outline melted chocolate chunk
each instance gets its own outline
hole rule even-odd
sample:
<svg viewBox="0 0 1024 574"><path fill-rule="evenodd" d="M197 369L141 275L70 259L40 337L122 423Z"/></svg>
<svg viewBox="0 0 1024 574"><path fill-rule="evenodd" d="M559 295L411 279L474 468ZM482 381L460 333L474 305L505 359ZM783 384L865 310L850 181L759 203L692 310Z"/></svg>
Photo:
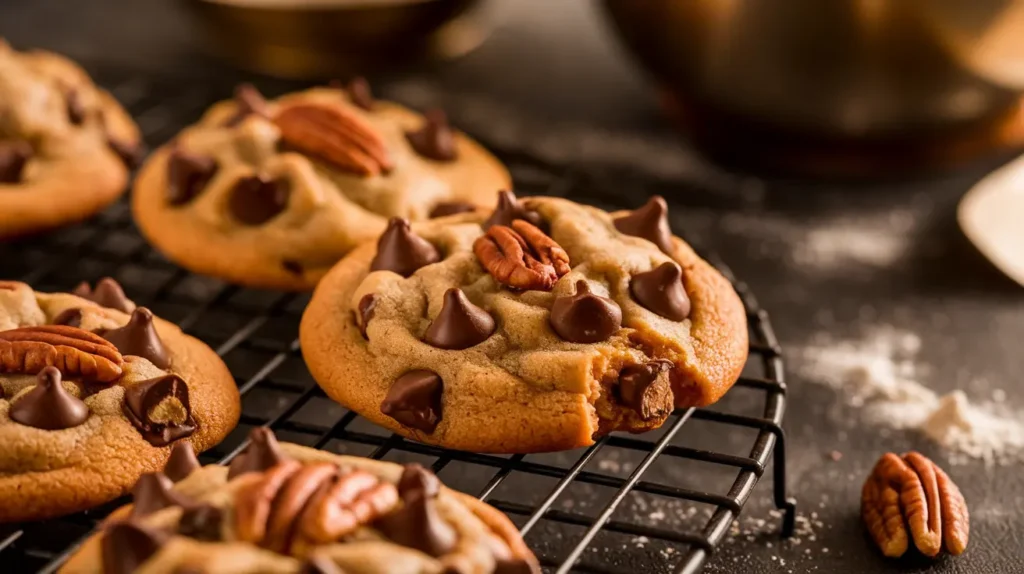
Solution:
<svg viewBox="0 0 1024 574"><path fill-rule="evenodd" d="M140 142L127 142L108 135L107 140L108 147L117 155L127 168L134 169L139 166L145 153L145 146Z"/></svg>
<svg viewBox="0 0 1024 574"><path fill-rule="evenodd" d="M237 86L234 93L234 99L236 106L236 113L226 121L225 126L232 127L239 125L247 116L254 114L263 116L267 116L267 102L255 86L249 83L245 83Z"/></svg>
<svg viewBox="0 0 1024 574"><path fill-rule="evenodd" d="M300 568L299 574L345 574L344 570L329 558L325 556L314 555L307 558Z"/></svg>
<svg viewBox="0 0 1024 574"><path fill-rule="evenodd" d="M631 293L638 303L647 309L661 316L674 321L681 321L689 315L690 309L690 301L682 281L682 271L679 265L673 262L665 262L653 270L634 275L630 284Z"/></svg>
<svg viewBox="0 0 1024 574"><path fill-rule="evenodd" d="M224 513L217 507L207 504L199 504L186 507L178 523L177 533L200 541L215 542L222 540L222 526L224 519Z"/></svg>
<svg viewBox="0 0 1024 574"><path fill-rule="evenodd" d="M419 155L432 160L444 162L454 161L457 157L457 152L454 132L449 125L446 114L441 110L436 109L426 112L424 125L417 131L406 133L406 137L411 146Z"/></svg>
<svg viewBox="0 0 1024 574"><path fill-rule="evenodd" d="M168 533L129 521L120 521L107 525L101 543L102 571L106 574L132 574L151 557L159 551L169 538Z"/></svg>
<svg viewBox="0 0 1024 574"><path fill-rule="evenodd" d="M345 88L346 91L352 103L363 110L369 111L373 111L375 102L369 82L363 77L359 76L352 79Z"/></svg>
<svg viewBox="0 0 1024 574"><path fill-rule="evenodd" d="M495 210L485 222L483 226L485 230L495 225L511 226L512 220L521 219L543 230L546 226L542 217L538 212L529 209L522 205L512 191L504 190L499 193L498 205Z"/></svg>
<svg viewBox="0 0 1024 574"><path fill-rule="evenodd" d="M177 440L191 435L196 430L196 424L191 415L188 387L182 378L177 375L171 374L137 383L125 389L123 411L129 420L149 443L158 447L165 446Z"/></svg>
<svg viewBox="0 0 1024 574"><path fill-rule="evenodd" d="M201 466L195 453L192 444L187 441L176 441L173 446L164 467L163 472L172 482L178 482L185 479Z"/></svg>
<svg viewBox="0 0 1024 574"><path fill-rule="evenodd" d="M364 339L368 339L367 332L367 326L369 321L373 318L377 301L376 295L372 294L365 294L360 300L358 304L358 310L357 325Z"/></svg>
<svg viewBox="0 0 1024 574"><path fill-rule="evenodd" d="M144 307L140 307L135 309L126 325L120 328L105 331L101 335L116 346L122 355L132 355L145 358L158 368L166 370L171 364L170 356L156 330L153 322L154 316L150 310Z"/></svg>
<svg viewBox="0 0 1024 574"><path fill-rule="evenodd" d="M427 370L413 370L402 375L393 383L381 405L381 412L402 424L429 434L433 432L442 418L442 404L443 382L438 374Z"/></svg>
<svg viewBox="0 0 1024 574"><path fill-rule="evenodd" d="M465 202L446 202L435 205L429 214L429 219L438 218L461 213L472 212L476 210L476 206Z"/></svg>
<svg viewBox="0 0 1024 574"><path fill-rule="evenodd" d="M84 122L86 115L86 111L81 101L79 94L76 90L72 89L66 93L66 108L69 121L74 125L80 125Z"/></svg>
<svg viewBox="0 0 1024 574"><path fill-rule="evenodd" d="M228 204L229 209L234 218L242 224L255 226L266 222L283 212L287 206L290 195L290 187L286 181L264 179L262 176L250 176L239 179L229 195Z"/></svg>
<svg viewBox="0 0 1024 574"><path fill-rule="evenodd" d="M540 574L541 570L526 560L519 558L497 560L493 574Z"/></svg>
<svg viewBox="0 0 1024 574"><path fill-rule="evenodd" d="M82 282L73 290L73 294L96 303L102 306L127 313L131 313L135 308L134 303L127 298L121 286L113 278L106 277L97 282L95 290L92 289L87 282Z"/></svg>
<svg viewBox="0 0 1024 574"><path fill-rule="evenodd" d="M83 314L81 309L77 308L70 308L64 310L54 317L52 324L57 325L64 325L74 327L80 327Z"/></svg>
<svg viewBox="0 0 1024 574"><path fill-rule="evenodd" d="M486 340L495 330L495 321L486 311L472 303L459 288L449 288L444 295L443 307L424 334L424 342L441 349L458 350L469 348Z"/></svg>
<svg viewBox="0 0 1024 574"><path fill-rule="evenodd" d="M177 206L187 204L199 195L216 173L218 167L214 158L189 152L175 148L170 152L167 162L167 200L170 205Z"/></svg>
<svg viewBox="0 0 1024 574"><path fill-rule="evenodd" d="M286 259L282 261L282 267L287 271L298 276L302 276L304 271L302 265L298 262L290 259Z"/></svg>
<svg viewBox="0 0 1024 574"><path fill-rule="evenodd" d="M173 491L173 481L162 473L157 472L143 474L132 488L133 504L130 518L140 518L168 507L177 506L188 506L190 501L183 496Z"/></svg>
<svg viewBox="0 0 1024 574"><path fill-rule="evenodd" d="M56 367L48 366L38 373L36 386L21 396L10 406L9 415L12 420L24 425L45 430L57 430L75 427L82 424L88 419L90 412L88 407L84 402L70 394L62 385L62 375Z"/></svg>
<svg viewBox="0 0 1024 574"><path fill-rule="evenodd" d="M420 464L416 463L411 463L405 465L397 487L399 494L403 499L413 496L417 491L423 493L429 497L436 497L440 491L441 482L434 473Z"/></svg>
<svg viewBox="0 0 1024 574"><path fill-rule="evenodd" d="M401 545L416 549L429 555L437 557L450 552L455 545L457 536L455 531L438 513L436 507L436 499L439 489L439 483L435 484L436 477L421 467L416 467L406 466L399 488L403 504L399 509L375 522L373 526L388 538ZM407 482L406 487L402 488L402 482Z"/></svg>
<svg viewBox="0 0 1024 574"><path fill-rule="evenodd" d="M390 220L387 228L378 240L377 253L371 263L371 271L389 270L407 278L422 267L440 261L441 257L439 251L431 243L412 232L409 221L402 218L395 217Z"/></svg>
<svg viewBox="0 0 1024 574"><path fill-rule="evenodd" d="M641 365L631 365L626 367L620 372L618 384L618 394L622 403L639 413L643 420L649 420L666 416L672 409L673 396L671 390L668 373L673 363L666 360L655 360Z"/></svg>
<svg viewBox="0 0 1024 574"><path fill-rule="evenodd" d="M240 454L229 464L228 480L249 472L261 472L282 463L290 458L282 452L276 438L271 430L263 427L257 427L251 431L249 437L250 443L244 452Z"/></svg>
<svg viewBox="0 0 1024 574"><path fill-rule="evenodd" d="M576 295L557 297L554 302L550 313L549 322L555 332L564 340L577 343L594 343L606 340L621 328L622 316L620 307L613 300L592 293L588 283L579 279L576 283Z"/></svg>
<svg viewBox="0 0 1024 574"><path fill-rule="evenodd" d="M668 219L668 209L665 200L660 196L653 196L645 205L624 216L614 219L614 227L624 234L642 238L652 242L663 252L669 254L673 253L672 234Z"/></svg>
<svg viewBox="0 0 1024 574"><path fill-rule="evenodd" d="M21 182L23 172L27 162L31 159L34 154L32 147L28 142L22 141L0 141L0 184L12 184Z"/></svg>

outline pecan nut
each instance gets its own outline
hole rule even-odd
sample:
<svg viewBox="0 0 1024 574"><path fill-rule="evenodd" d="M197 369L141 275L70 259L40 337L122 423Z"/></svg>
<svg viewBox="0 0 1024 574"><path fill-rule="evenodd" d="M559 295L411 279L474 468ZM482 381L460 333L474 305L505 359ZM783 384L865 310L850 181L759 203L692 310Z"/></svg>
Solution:
<svg viewBox="0 0 1024 574"><path fill-rule="evenodd" d="M888 452L877 462L862 491L862 517L870 534L886 557L901 557L908 548L910 538L922 554L931 557L937 556L944 546L950 554L959 555L966 549L969 532L969 516L966 503L960 491L944 471L927 458L914 451L901 456Z"/></svg>
<svg viewBox="0 0 1024 574"><path fill-rule="evenodd" d="M303 153L322 159L338 168L362 176L378 175L392 170L392 164L383 140L371 125L353 112L344 108L310 103L292 104L280 110L273 118L273 122L278 128L285 144Z"/></svg>
<svg viewBox="0 0 1024 574"><path fill-rule="evenodd" d="M511 226L495 225L489 228L486 233L474 242L474 252L483 266L498 282L515 289L526 290L551 290L558 279L570 271L569 256L556 242L537 227L523 220L513 220Z"/></svg>
<svg viewBox="0 0 1024 574"><path fill-rule="evenodd" d="M66 377L79 376L84 379L108 384L118 379L122 373L123 358L115 346L96 334L74 327L63 325L43 325L45 326L24 327L0 332L0 372L26 374L37 374L49 365L55 367Z"/></svg>

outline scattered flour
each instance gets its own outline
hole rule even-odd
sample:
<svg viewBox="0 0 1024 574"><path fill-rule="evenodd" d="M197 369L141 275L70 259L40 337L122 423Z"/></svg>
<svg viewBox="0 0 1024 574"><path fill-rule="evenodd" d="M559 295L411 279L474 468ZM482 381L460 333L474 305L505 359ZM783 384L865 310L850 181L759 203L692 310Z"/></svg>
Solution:
<svg viewBox="0 0 1024 574"><path fill-rule="evenodd" d="M969 458L982 459L987 464L1004 464L1017 459L1024 453L1024 414L1013 412L1002 404L1006 394L1000 391L994 392L992 401L972 403L961 389L941 396L919 382L920 374L916 359L921 343L918 335L889 328L878 328L863 340L830 343L826 340L804 350L807 377L812 381L821 382L839 390L850 406L862 407L865 418L870 422L897 428L916 429L952 452L951 464L962 464Z"/></svg>

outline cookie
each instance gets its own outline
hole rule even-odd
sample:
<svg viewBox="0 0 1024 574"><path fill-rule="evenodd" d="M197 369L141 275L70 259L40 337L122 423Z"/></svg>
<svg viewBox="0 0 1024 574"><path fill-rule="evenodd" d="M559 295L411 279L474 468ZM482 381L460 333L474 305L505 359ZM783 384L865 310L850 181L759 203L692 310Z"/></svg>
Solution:
<svg viewBox="0 0 1024 574"><path fill-rule="evenodd" d="M217 355L209 347L128 300L117 283L105 278L94 289L82 284L75 293L39 294L23 283L0 281L0 522L36 520L91 508L126 493L141 474L162 468L173 450L201 452L220 442L238 421L241 401L233 378Z"/></svg>
<svg viewBox="0 0 1024 574"><path fill-rule="evenodd" d="M312 374L330 397L376 423L411 439L463 450L512 453L562 450L591 445L596 437L615 431L641 432L661 426L674 408L707 405L719 399L739 377L748 353L745 309L730 283L669 230L666 203L658 197L634 212L609 213L561 199L536 197L520 201L506 192L493 214L467 214L444 223L415 226L395 219L380 239L355 249L322 280L303 316L300 333L303 354Z"/></svg>
<svg viewBox="0 0 1024 574"><path fill-rule="evenodd" d="M216 103L202 118L150 157L134 183L133 214L143 234L166 256L192 271L251 286L289 290L310 290L326 271L356 245L381 234L391 216L422 220L494 205L498 191L511 185L507 170L486 150L449 126L443 113L437 111L421 116L399 105L373 99L365 82L356 82L347 88L315 88L267 101L251 86L240 86L233 101Z"/></svg>
<svg viewBox="0 0 1024 574"><path fill-rule="evenodd" d="M278 444L270 430L254 429L250 446L228 467L212 465L183 472L170 465L164 472L145 475L134 488L135 504L116 510L100 529L59 571L64 574L125 574L136 571L152 574L208 573L229 574L348 574L540 574L539 566L510 521L498 511L475 498L444 487L433 473L418 464L404 465L330 453L287 443Z"/></svg>
<svg viewBox="0 0 1024 574"><path fill-rule="evenodd" d="M95 214L117 199L126 189L130 163L137 160L141 152L140 135L130 117L109 93L96 87L84 71L64 57L44 51L17 52L0 39L0 239L33 233L73 223Z"/></svg>

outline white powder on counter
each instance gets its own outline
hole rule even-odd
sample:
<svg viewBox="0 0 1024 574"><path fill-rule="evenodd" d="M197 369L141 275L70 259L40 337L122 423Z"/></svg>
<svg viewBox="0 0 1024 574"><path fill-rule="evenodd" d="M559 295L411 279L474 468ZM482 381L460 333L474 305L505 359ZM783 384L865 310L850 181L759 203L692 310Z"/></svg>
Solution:
<svg viewBox="0 0 1024 574"><path fill-rule="evenodd" d="M951 451L950 464L962 464L970 458L983 460L987 464L1005 464L1024 456L1024 413L1014 412L1001 403L1006 393L994 392L992 401L972 403L964 392L959 390L940 396L919 381L921 373L916 361L921 342L917 335L883 326L872 331L863 340L831 342L825 336L816 344L803 350L805 362L803 375L810 381L826 384L838 390L849 405L861 408L867 422L891 427L915 429Z"/></svg>

